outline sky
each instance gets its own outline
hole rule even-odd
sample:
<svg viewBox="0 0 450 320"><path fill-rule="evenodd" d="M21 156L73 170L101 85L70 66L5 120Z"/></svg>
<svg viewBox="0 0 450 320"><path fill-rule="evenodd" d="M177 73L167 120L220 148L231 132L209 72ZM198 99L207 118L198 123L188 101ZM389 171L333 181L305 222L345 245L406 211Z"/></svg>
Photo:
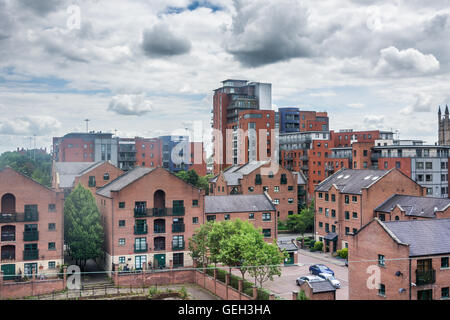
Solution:
<svg viewBox="0 0 450 320"><path fill-rule="evenodd" d="M421 139L430 144L437 142L437 109L450 103L450 0L437 0L430 2L411 0L368 1L364 0L308 0L150 0L0 0L0 151L34 147L34 135L37 147L51 148L52 137L86 130L85 119L89 119L89 130L116 133L121 137L153 137L169 134L186 134L195 122L203 124L203 138L209 153L211 112L213 90L221 86L220 82L229 78L271 83L273 110L283 107L298 107L302 110L327 111L330 118L330 129L380 130L398 130L400 139Z"/></svg>

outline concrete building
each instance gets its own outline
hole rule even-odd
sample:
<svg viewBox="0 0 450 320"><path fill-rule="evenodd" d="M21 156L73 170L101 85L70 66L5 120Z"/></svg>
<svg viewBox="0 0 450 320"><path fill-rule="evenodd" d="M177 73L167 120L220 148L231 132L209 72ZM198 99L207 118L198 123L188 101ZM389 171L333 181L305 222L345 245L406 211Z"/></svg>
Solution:
<svg viewBox="0 0 450 320"><path fill-rule="evenodd" d="M298 182L300 182L302 187L305 187L303 179L294 174L288 170L280 166L275 172L270 171L270 161L255 161L240 165L235 165L230 167L213 178L210 182L210 195L227 195L242 194L247 195L268 193L272 200L276 208L277 218L282 221L285 221L289 215L298 213Z"/></svg>
<svg viewBox="0 0 450 320"><path fill-rule="evenodd" d="M256 228L260 229L264 236L265 241L271 243L277 239L277 220L276 209L267 193L262 194L252 195L232 195L210 196L205 196L205 211L206 221L222 221L238 219L252 223Z"/></svg>
<svg viewBox="0 0 450 320"><path fill-rule="evenodd" d="M341 169L318 185L315 190L315 240L324 242L323 251L328 252L334 252L340 249L348 247L352 235L375 218L374 209L394 194L403 194L417 196L424 196L424 189L411 179L396 169L386 170L361 170Z"/></svg>
<svg viewBox="0 0 450 320"><path fill-rule="evenodd" d="M157 268L169 267L172 263L174 267L193 266L186 241L193 236L194 230L204 223L203 200L204 192L180 179L162 167L155 168L137 167L97 190L96 194L97 202L102 218L105 235L105 249L106 257L104 263L105 270L112 270L112 264L135 269L141 269L143 264Z"/></svg>
<svg viewBox="0 0 450 320"><path fill-rule="evenodd" d="M449 300L450 274L449 260L450 256L450 219L438 219L383 222L376 218L357 232L352 238L348 256L349 262L348 270L349 276L349 300Z"/></svg>
<svg viewBox="0 0 450 320"><path fill-rule="evenodd" d="M15 279L17 275L26 276L30 278L33 270L36 274L53 273L59 272L59 267L64 261L63 247L64 241L63 194L50 189L8 167L0 169L0 197L1 201L0 212L0 229L1 233L0 244L1 259L0 268L3 273L5 281Z"/></svg>

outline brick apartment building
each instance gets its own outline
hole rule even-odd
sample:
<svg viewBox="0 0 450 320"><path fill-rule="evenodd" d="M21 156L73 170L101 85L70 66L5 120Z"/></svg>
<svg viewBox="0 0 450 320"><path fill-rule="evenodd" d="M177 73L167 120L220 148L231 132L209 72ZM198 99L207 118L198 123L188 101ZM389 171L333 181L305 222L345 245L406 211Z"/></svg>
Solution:
<svg viewBox="0 0 450 320"><path fill-rule="evenodd" d="M111 270L113 263L122 267L127 266L136 269L141 269L143 263L156 267L168 267L172 261L173 266L177 267L193 265L188 252L187 240L193 236L194 230L204 223L203 200L204 192L197 188L185 182L164 168L156 168L136 167L98 190L96 194L97 204L101 213L105 234L105 270Z"/></svg>
<svg viewBox="0 0 450 320"><path fill-rule="evenodd" d="M242 194L247 195L268 193L276 207L277 218L282 221L285 221L289 215L298 213L299 182L304 183L302 179L288 170L280 166L276 172L266 175L264 171L269 171L270 165L270 161L253 161L242 165L235 165L230 167L213 178L210 182L210 195L227 195ZM300 192L300 197L305 195ZM304 184L299 186L304 187Z"/></svg>
<svg viewBox="0 0 450 320"><path fill-rule="evenodd" d="M0 197L1 201L0 214L0 249L1 253L0 268L6 280L14 279L14 275L22 274L30 277L33 269L36 273L54 273L59 272L58 266L63 265L63 237L64 233L63 212L63 194L50 189L8 167L0 169Z"/></svg>
<svg viewBox="0 0 450 320"><path fill-rule="evenodd" d="M237 219L244 221L248 221L253 224L256 228L260 228L266 241L270 243L277 239L277 222L276 207L272 204L272 200L265 192L264 194L252 195L232 195L210 196L205 196L205 211L206 221L221 221Z"/></svg>
<svg viewBox="0 0 450 320"><path fill-rule="evenodd" d="M102 161L93 163L85 162L54 162L52 168L52 188L58 191L63 191L66 196L80 183L86 188L88 188L95 195L96 190L101 187L112 181L124 173L123 171L107 161Z"/></svg>
<svg viewBox="0 0 450 320"><path fill-rule="evenodd" d="M421 197L415 196L394 194L381 204L375 208L375 216L381 221L395 221L412 220L435 219L450 218L450 198L441 198Z"/></svg>
<svg viewBox="0 0 450 320"><path fill-rule="evenodd" d="M323 251L328 252L334 252L348 246L352 236L375 217L374 209L387 199L394 194L400 194L424 196L424 188L396 169L388 170L363 170L341 169L318 185L315 190L315 240L324 242Z"/></svg>
<svg viewBox="0 0 450 320"><path fill-rule="evenodd" d="M437 219L383 222L376 218L357 232L353 238L349 250L349 265L348 269L349 277L349 300L355 300L449 300L450 274L449 260L450 256L450 219ZM375 276L378 271L380 276L377 282Z"/></svg>
<svg viewBox="0 0 450 320"><path fill-rule="evenodd" d="M231 165L240 164L256 160L266 160L272 153L273 142L275 137L272 137L272 131L275 127L275 111L272 110L271 83L250 82L246 80L235 80L229 79L222 82L222 87L214 90L212 117L212 122L211 126L215 131L213 134L213 141L214 173L217 174L222 170ZM260 137L260 130L267 130L265 135ZM260 157L259 148L264 148L260 151L264 156Z"/></svg>

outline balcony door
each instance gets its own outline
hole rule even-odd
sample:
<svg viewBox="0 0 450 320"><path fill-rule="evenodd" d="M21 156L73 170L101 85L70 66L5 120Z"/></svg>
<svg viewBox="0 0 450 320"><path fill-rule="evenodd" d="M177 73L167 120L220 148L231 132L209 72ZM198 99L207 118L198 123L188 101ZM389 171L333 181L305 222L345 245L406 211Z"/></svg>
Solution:
<svg viewBox="0 0 450 320"><path fill-rule="evenodd" d="M432 289L428 289L430 290L421 290L417 291L417 300L432 300Z"/></svg>
<svg viewBox="0 0 450 320"><path fill-rule="evenodd" d="M15 241L16 239L16 227L12 225L6 225L1 227L1 241Z"/></svg>

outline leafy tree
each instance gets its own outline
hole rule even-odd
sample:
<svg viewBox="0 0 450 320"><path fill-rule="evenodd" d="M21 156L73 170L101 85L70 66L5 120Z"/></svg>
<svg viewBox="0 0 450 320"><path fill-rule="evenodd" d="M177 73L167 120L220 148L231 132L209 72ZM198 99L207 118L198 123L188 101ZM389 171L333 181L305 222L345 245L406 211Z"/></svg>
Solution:
<svg viewBox="0 0 450 320"><path fill-rule="evenodd" d="M228 221L214 222L213 226L208 235L207 243L209 251L209 257L210 261L216 265L221 262L221 257L222 259L221 252L223 243L221 242L225 239L227 239L238 231L238 226L239 222L236 223L235 221ZM238 219L241 223L243 222Z"/></svg>
<svg viewBox="0 0 450 320"><path fill-rule="evenodd" d="M213 224L212 222L209 222L200 226L189 240L189 248L191 257L204 265L208 265L208 235L212 228Z"/></svg>
<svg viewBox="0 0 450 320"><path fill-rule="evenodd" d="M253 248L245 252L244 257L247 264L253 266L248 269L249 274L254 278L255 284L259 283L259 286L262 287L263 283L269 280L273 281L273 276L281 276L281 269L280 264L284 263L284 259L288 257L288 254L284 251L280 252L274 240L274 244L263 242L262 246L258 248Z"/></svg>
<svg viewBox="0 0 450 320"><path fill-rule="evenodd" d="M65 227L65 239L69 248L70 256L77 261L77 262L83 269L88 259L95 259L103 255L103 250L104 232L101 223L100 213L96 204L94 197L91 192L80 184L75 188L67 198L64 205Z"/></svg>
<svg viewBox="0 0 450 320"><path fill-rule="evenodd" d="M186 171L183 170L176 173L176 177L177 176L187 182L203 190L205 190L206 194L209 194L209 181L213 176L214 175L199 176L195 170L191 169L192 170Z"/></svg>

